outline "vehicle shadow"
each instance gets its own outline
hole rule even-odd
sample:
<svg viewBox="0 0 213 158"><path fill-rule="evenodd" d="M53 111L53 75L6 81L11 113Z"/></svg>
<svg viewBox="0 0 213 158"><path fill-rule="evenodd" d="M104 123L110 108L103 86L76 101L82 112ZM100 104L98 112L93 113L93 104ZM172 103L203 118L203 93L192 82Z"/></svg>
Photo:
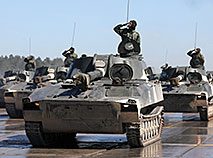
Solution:
<svg viewBox="0 0 213 158"><path fill-rule="evenodd" d="M0 143L0 148L19 148L23 149L24 148L28 148L32 147L32 146L26 135L25 135L19 134L21 135L8 136L7 139L1 140Z"/></svg>

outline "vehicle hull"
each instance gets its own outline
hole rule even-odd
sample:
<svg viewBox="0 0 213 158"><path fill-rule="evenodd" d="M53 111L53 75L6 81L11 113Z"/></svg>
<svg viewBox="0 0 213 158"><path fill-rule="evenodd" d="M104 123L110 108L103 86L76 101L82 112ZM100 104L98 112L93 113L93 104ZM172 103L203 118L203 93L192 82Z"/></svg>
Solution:
<svg viewBox="0 0 213 158"><path fill-rule="evenodd" d="M24 117L25 121L42 121L43 131L46 132L51 132L58 133L60 132L65 133L69 132L74 133L124 133L123 127L123 123L134 122L138 121L138 111L130 112L132 111L126 112L121 111L122 108L120 103L112 102L102 102L104 101L99 102L97 101L93 102L83 101L85 102L53 101L55 102L47 101L42 101L38 103L41 110L24 110Z"/></svg>

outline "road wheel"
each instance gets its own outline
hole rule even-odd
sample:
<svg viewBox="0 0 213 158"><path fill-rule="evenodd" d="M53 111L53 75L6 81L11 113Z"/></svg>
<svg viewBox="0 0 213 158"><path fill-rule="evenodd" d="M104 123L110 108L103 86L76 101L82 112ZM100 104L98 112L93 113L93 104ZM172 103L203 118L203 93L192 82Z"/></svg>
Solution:
<svg viewBox="0 0 213 158"><path fill-rule="evenodd" d="M128 124L127 126L126 133L128 144L132 147L137 147L146 146L159 140L161 137L163 122L163 111L162 113L163 107L156 107L151 113L146 115L142 115L140 119L140 122L136 122Z"/></svg>

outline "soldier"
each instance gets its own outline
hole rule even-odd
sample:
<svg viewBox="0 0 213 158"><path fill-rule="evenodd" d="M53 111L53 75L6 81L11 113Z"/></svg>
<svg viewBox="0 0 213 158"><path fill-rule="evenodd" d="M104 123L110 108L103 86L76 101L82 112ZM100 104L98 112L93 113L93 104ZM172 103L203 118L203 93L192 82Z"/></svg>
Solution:
<svg viewBox="0 0 213 158"><path fill-rule="evenodd" d="M140 37L139 33L135 31L136 25L137 27L137 22L135 20L131 20L131 21L124 24L120 24L115 27L114 30L115 32L121 36L122 40L122 41L129 40L129 39L132 40L136 41L140 46ZM126 28L121 28L125 26L126 26L128 27Z"/></svg>
<svg viewBox="0 0 213 158"><path fill-rule="evenodd" d="M34 57L35 56L30 55L30 56L25 58L24 61L25 62L26 62L25 66L25 70L28 71L35 71L36 67L36 63Z"/></svg>
<svg viewBox="0 0 213 158"><path fill-rule="evenodd" d="M204 57L201 53L200 54L201 50L200 48L196 48L196 49L191 50L186 54L188 55L193 58L190 60L190 66L193 68L203 68L204 64Z"/></svg>
<svg viewBox="0 0 213 158"><path fill-rule="evenodd" d="M69 67L71 63L72 63L74 59L78 58L78 56L75 52L74 54L75 49L72 47L70 49L66 50L61 54L65 57L66 57L64 61L65 67Z"/></svg>
<svg viewBox="0 0 213 158"><path fill-rule="evenodd" d="M140 52L140 38L139 33L135 31L136 25L137 25L136 21L132 20L130 22L123 24L117 25L114 29L115 32L121 36L122 40L121 44L119 45L120 49L118 47L118 51L120 54L120 56L124 56L128 57L135 54L139 54ZM105 75L108 66L107 65L100 69L96 64L96 67L92 61L92 64L88 64L95 68L92 69L84 72L75 72L75 75L71 78L73 78L76 85L83 91L84 91L90 87L90 81L92 81L96 79L101 78ZM122 49L124 48L126 43L130 43L131 46L132 42L136 44L134 45L132 50L132 46L130 50ZM122 28L120 27L126 26L127 24L128 28ZM82 64L82 63L80 64L86 66L86 64ZM89 67L90 66L87 66L87 70ZM118 81L113 81L114 83ZM110 58L111 58L111 56L107 57ZM111 59L106 60L107 61Z"/></svg>

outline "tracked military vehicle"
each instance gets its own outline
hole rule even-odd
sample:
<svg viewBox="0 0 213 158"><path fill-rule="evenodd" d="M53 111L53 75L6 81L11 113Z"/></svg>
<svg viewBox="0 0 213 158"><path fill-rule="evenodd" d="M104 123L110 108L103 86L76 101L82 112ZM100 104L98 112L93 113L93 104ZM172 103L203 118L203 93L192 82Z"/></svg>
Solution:
<svg viewBox="0 0 213 158"><path fill-rule="evenodd" d="M58 81L54 80L54 69L50 69L47 67L40 67L39 69L38 67L34 73L34 76L32 80L27 82L21 82L17 83L17 82L12 84L5 88L5 89L4 95L5 105L7 112L11 119L12 118L23 118L23 114L22 113L23 109L22 98L26 97L32 93L35 89L40 87L50 85L51 83L55 83Z"/></svg>
<svg viewBox="0 0 213 158"><path fill-rule="evenodd" d="M192 68L191 66L173 67L169 66L171 67L164 68L161 74L160 80L161 80L163 88L164 100L163 104L165 112L186 112L199 113L200 115L200 119L204 121L206 121L210 119L213 115L213 87L211 73L207 74L203 67L201 68Z"/></svg>
<svg viewBox="0 0 213 158"><path fill-rule="evenodd" d="M5 102L4 98L5 90L12 86L21 82L28 82L33 78L34 72L32 71L19 71L15 72L10 70L4 73L4 78L2 79L3 81L2 86L0 88L0 107L5 107Z"/></svg>
<svg viewBox="0 0 213 158"><path fill-rule="evenodd" d="M158 83L148 81L145 71L146 65L141 55L139 55L139 50L137 44L133 41L129 41L121 44L122 49L119 49L119 55L94 55L94 57L84 57L75 59L69 70L66 82L35 90L29 97L23 99L24 105L24 116L26 133L33 146L42 147L47 147L65 145L71 146L76 144L75 137L77 133L110 133L117 134L126 133L128 142L131 147L145 146L158 140L161 138L161 134L163 119L162 112L163 108L161 104L163 97L161 85ZM89 76L89 79L85 76Z"/></svg>

